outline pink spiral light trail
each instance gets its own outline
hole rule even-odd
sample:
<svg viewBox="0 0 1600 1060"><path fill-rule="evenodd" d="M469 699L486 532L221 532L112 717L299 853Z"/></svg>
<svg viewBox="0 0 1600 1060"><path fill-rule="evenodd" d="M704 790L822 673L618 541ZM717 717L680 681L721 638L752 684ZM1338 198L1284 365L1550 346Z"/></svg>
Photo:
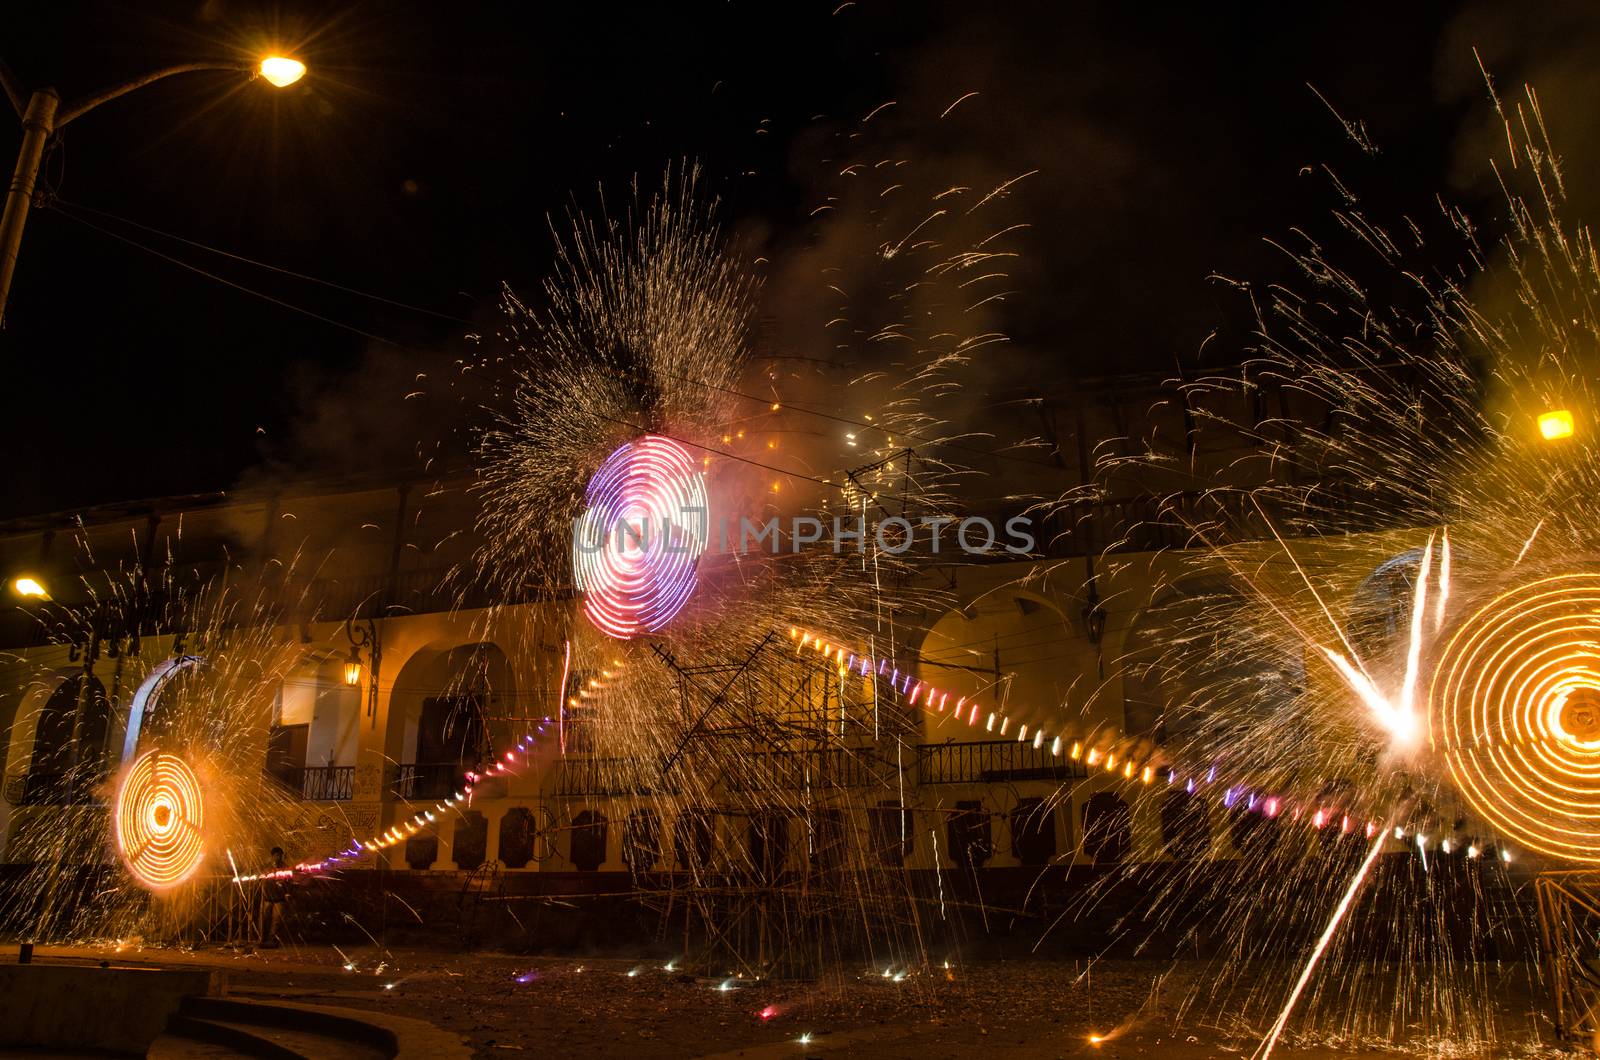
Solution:
<svg viewBox="0 0 1600 1060"><path fill-rule="evenodd" d="M602 632L622 640L663 629L684 607L697 585L697 566L707 544L709 517L705 480L685 447L673 439L650 434L618 447L603 463L588 483L585 509L574 532L573 572L587 618Z"/></svg>

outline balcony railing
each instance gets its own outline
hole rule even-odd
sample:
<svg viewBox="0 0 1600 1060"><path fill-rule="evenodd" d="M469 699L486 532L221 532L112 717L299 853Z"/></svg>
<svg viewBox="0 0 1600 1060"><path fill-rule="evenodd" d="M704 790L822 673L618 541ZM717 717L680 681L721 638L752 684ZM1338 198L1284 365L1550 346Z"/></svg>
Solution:
<svg viewBox="0 0 1600 1060"><path fill-rule="evenodd" d="M569 756L560 761L557 772L555 790L557 795L626 795L677 794L669 778L663 779L659 762L642 758Z"/></svg>
<svg viewBox="0 0 1600 1060"><path fill-rule="evenodd" d="M353 795L354 766L327 766L323 767L308 767L302 770L300 787L301 799L308 801L348 801Z"/></svg>
<svg viewBox="0 0 1600 1060"><path fill-rule="evenodd" d="M402 763L395 766L393 782L390 786L390 793L400 799L410 801L438 800L448 798L461 788L465 778L466 766L457 760L448 762Z"/></svg>
<svg viewBox="0 0 1600 1060"><path fill-rule="evenodd" d="M1005 741L976 741L972 742L921 745L919 749L919 779L922 784L985 783L1027 780L1060 780L1081 778L1087 774L1080 764L1051 754L1047 747L1034 748L1031 742Z"/></svg>
<svg viewBox="0 0 1600 1060"><path fill-rule="evenodd" d="M893 783L895 772L893 763L885 761L868 749L835 748L826 750L784 751L750 754L739 760L737 770L728 774L727 783L733 791L797 791L822 787L845 788L883 786Z"/></svg>

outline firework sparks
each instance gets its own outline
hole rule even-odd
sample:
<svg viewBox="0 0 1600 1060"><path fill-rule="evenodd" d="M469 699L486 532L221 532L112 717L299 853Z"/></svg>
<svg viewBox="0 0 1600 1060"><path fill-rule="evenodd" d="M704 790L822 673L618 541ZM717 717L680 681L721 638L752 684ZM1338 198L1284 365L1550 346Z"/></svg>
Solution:
<svg viewBox="0 0 1600 1060"><path fill-rule="evenodd" d="M1253 1060L1267 1060L1277 1043L1306 985L1339 927L1387 840L1386 829L1380 829L1378 835L1334 911L1300 973L1281 1011L1262 1044L1253 1055Z"/></svg>

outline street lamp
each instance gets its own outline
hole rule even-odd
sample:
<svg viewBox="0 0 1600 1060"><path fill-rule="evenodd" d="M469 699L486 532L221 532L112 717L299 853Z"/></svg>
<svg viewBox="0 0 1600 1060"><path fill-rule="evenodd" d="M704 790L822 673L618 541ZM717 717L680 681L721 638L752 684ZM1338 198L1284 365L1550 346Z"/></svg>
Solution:
<svg viewBox="0 0 1600 1060"><path fill-rule="evenodd" d="M359 685L362 673L362 664L359 646L353 644L343 666L343 678L345 685L353 687Z"/></svg>
<svg viewBox="0 0 1600 1060"><path fill-rule="evenodd" d="M1537 418L1537 424L1541 437L1547 441L1554 441L1571 437L1576 429L1572 412L1565 409L1557 409L1540 414Z"/></svg>
<svg viewBox="0 0 1600 1060"><path fill-rule="evenodd" d="M51 598L48 592L40 580L30 575L22 575L15 578L12 583L12 589L19 597L35 599L48 602Z"/></svg>
<svg viewBox="0 0 1600 1060"><path fill-rule="evenodd" d="M0 220L0 325L3 320L24 227L33 198L36 180L45 147L51 135L95 107L159 80L187 72L218 70L249 72L279 89L300 81L307 69L301 61L282 56L267 56L257 64L203 62L182 64L159 70L64 106L57 91L50 87L40 88L27 97L7 67L0 62L0 81L23 126L22 143Z"/></svg>
<svg viewBox="0 0 1600 1060"><path fill-rule="evenodd" d="M269 56L262 59L257 69L258 74L274 86L279 88L288 87L301 79L307 73L305 64L293 58L280 56Z"/></svg>

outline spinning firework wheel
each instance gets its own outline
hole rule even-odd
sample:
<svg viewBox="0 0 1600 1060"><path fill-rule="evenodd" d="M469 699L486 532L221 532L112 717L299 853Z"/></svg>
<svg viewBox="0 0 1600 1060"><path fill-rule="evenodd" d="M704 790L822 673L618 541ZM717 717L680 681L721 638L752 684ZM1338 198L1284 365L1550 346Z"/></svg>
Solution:
<svg viewBox="0 0 1600 1060"><path fill-rule="evenodd" d="M184 760L171 754L153 750L136 760L119 788L116 805L115 832L121 857L130 874L143 886L156 891L178 885L193 875L203 861L203 802L198 778Z"/></svg>
<svg viewBox="0 0 1600 1060"><path fill-rule="evenodd" d="M1501 593L1459 624L1438 658L1429 694L1429 724L1432 744L1443 753L1457 788L1494 827L1532 849L1572 862L1600 864L1600 574L1565 574L1540 579Z"/></svg>
<svg viewBox="0 0 1600 1060"><path fill-rule="evenodd" d="M707 544L708 504L704 480L687 449L671 439L649 434L616 449L596 472L586 488L586 507L575 531L573 547L574 578L588 619L605 634L624 639L662 629L684 606L695 588L697 563Z"/></svg>

